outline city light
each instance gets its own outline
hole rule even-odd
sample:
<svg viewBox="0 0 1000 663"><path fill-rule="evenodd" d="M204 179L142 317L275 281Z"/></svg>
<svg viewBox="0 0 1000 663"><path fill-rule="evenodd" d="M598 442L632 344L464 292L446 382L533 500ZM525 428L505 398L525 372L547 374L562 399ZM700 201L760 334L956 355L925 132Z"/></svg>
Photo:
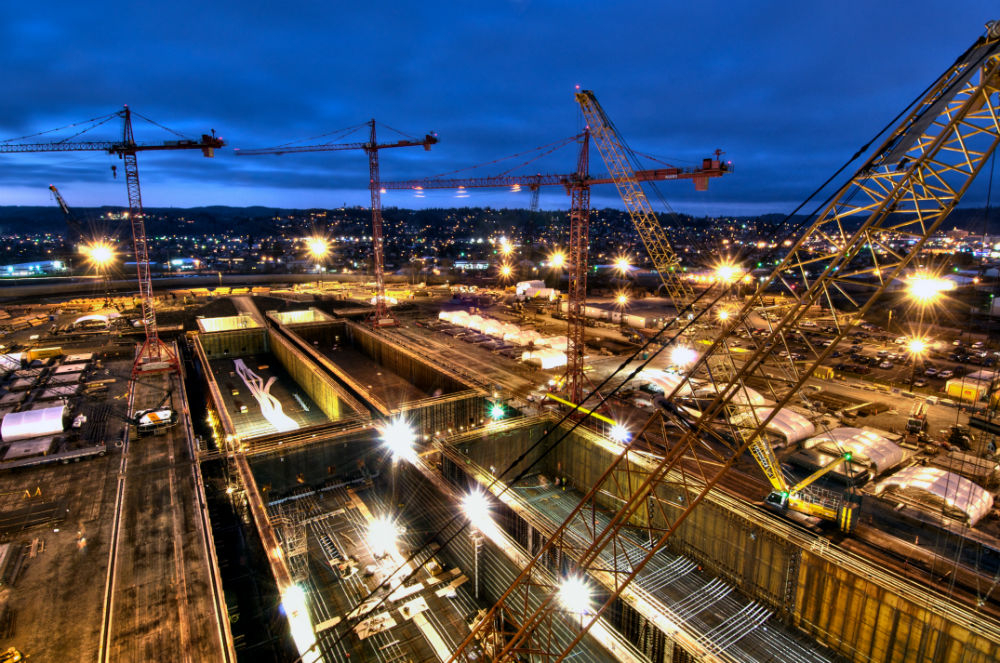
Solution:
<svg viewBox="0 0 1000 663"><path fill-rule="evenodd" d="M582 577L576 576L564 578L558 592L558 598L563 607L567 610L581 615L591 611L591 588Z"/></svg>
<svg viewBox="0 0 1000 663"><path fill-rule="evenodd" d="M399 532L395 522L386 516L382 516L369 522L368 533L368 543L376 559L384 557L395 549L396 541Z"/></svg>
<svg viewBox="0 0 1000 663"><path fill-rule="evenodd" d="M624 444L630 440L631 434L629 430L622 424L615 424L611 429L610 436L613 441Z"/></svg>
<svg viewBox="0 0 1000 663"><path fill-rule="evenodd" d="M623 307L627 305L629 301L629 298L627 294L623 292L616 294L616 302L619 306Z"/></svg>
<svg viewBox="0 0 1000 663"><path fill-rule="evenodd" d="M507 264L502 264L500 267L500 275L505 278L509 278L513 273L513 269L511 265Z"/></svg>
<svg viewBox="0 0 1000 663"><path fill-rule="evenodd" d="M730 317L730 312L726 309L721 309L717 312L716 316L719 321L723 322L727 321Z"/></svg>
<svg viewBox="0 0 1000 663"><path fill-rule="evenodd" d="M631 265L627 257L619 257L615 259L614 266L619 273L623 275L627 273L630 269Z"/></svg>
<svg viewBox="0 0 1000 663"><path fill-rule="evenodd" d="M696 362L698 358L697 352L692 347L681 345L672 347L670 358L673 365L681 367L690 365Z"/></svg>
<svg viewBox="0 0 1000 663"><path fill-rule="evenodd" d="M108 265L114 261L115 255L113 248L109 243L102 241L98 241L82 247L81 252L87 259L90 263L99 269L103 269Z"/></svg>
<svg viewBox="0 0 1000 663"><path fill-rule="evenodd" d="M393 459L404 459L412 462L416 460L415 445L416 437L412 429L406 421L400 418L387 424L382 430L382 439L383 443L392 455Z"/></svg>
<svg viewBox="0 0 1000 663"><path fill-rule="evenodd" d="M490 411L490 417L495 421L502 419L506 414L504 406L500 403L496 403L491 406Z"/></svg>
<svg viewBox="0 0 1000 663"><path fill-rule="evenodd" d="M560 251L556 251L549 255L549 262L552 267L556 268L560 268L564 266L566 261L566 256L564 252Z"/></svg>
<svg viewBox="0 0 1000 663"><path fill-rule="evenodd" d="M956 287L954 282L947 279L940 278L928 273L918 273L907 279L907 291L908 295L922 305L931 304L936 300L945 292L953 289Z"/></svg>

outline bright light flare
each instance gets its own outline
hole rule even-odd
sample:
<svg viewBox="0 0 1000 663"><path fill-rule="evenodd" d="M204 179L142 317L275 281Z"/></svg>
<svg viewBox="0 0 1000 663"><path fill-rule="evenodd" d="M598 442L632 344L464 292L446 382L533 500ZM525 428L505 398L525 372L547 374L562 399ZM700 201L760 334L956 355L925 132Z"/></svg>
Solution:
<svg viewBox="0 0 1000 663"><path fill-rule="evenodd" d="M926 339L920 338L912 338L907 341L906 347L909 353L914 356L919 356L925 353L930 348L929 343Z"/></svg>
<svg viewBox="0 0 1000 663"><path fill-rule="evenodd" d="M561 251L554 251L549 257L549 262L552 267L556 268L560 268L564 266L566 262L566 254Z"/></svg>
<svg viewBox="0 0 1000 663"><path fill-rule="evenodd" d="M954 289L956 286L954 282L947 279L937 277L927 273L918 273L907 279L907 291L909 295L919 303L923 305L932 303L945 292Z"/></svg>
<svg viewBox="0 0 1000 663"><path fill-rule="evenodd" d="M329 251L329 246L327 240L321 237L313 237L307 239L306 242L307 250L312 257L316 259L321 259L327 255Z"/></svg>
<svg viewBox="0 0 1000 663"><path fill-rule="evenodd" d="M305 592L297 583L282 590L281 595L281 605L289 624L291 634L302 661L311 663L319 659L319 654L314 647L316 638L308 611Z"/></svg>
<svg viewBox="0 0 1000 663"><path fill-rule="evenodd" d="M81 251L88 261L96 267L102 269L114 261L115 255L114 249L109 243L102 241L98 241L83 247Z"/></svg>
<svg viewBox="0 0 1000 663"><path fill-rule="evenodd" d="M615 259L614 266L617 271L622 274L626 273L631 269L631 265L627 257L619 257Z"/></svg>
<svg viewBox="0 0 1000 663"><path fill-rule="evenodd" d="M391 422L382 429L382 442L392 455L393 459L404 459L412 462L416 460L415 444L416 436L409 424L401 418Z"/></svg>
<svg viewBox="0 0 1000 663"><path fill-rule="evenodd" d="M499 403L492 405L490 409L490 417L495 421L503 419L506 413L505 409L503 405Z"/></svg>
<svg viewBox="0 0 1000 663"><path fill-rule="evenodd" d="M727 309L722 309L717 312L716 316L719 321L723 322L727 321L730 317L730 313Z"/></svg>
<svg viewBox="0 0 1000 663"><path fill-rule="evenodd" d="M623 444L627 443L631 438L631 434L627 427L622 424L616 424L611 429L610 436L613 441Z"/></svg>
<svg viewBox="0 0 1000 663"><path fill-rule="evenodd" d="M467 494L462 500L461 506L463 511L472 525L480 529L492 523L489 500L483 492L477 490Z"/></svg>
<svg viewBox="0 0 1000 663"><path fill-rule="evenodd" d="M500 267L500 275L505 278L509 278L513 273L513 269L511 265L507 264L502 264Z"/></svg>
<svg viewBox="0 0 1000 663"><path fill-rule="evenodd" d="M673 347L670 355L671 363L676 366L682 367L690 365L696 362L698 358L697 352L692 347L681 345Z"/></svg>
<svg viewBox="0 0 1000 663"><path fill-rule="evenodd" d="M616 297L616 302L619 306L623 307L627 305L629 301L629 296L625 293L619 293Z"/></svg>
<svg viewBox="0 0 1000 663"><path fill-rule="evenodd" d="M394 521L386 516L382 516L369 522L368 533L368 544L376 558L382 558L394 550L399 531Z"/></svg>
<svg viewBox="0 0 1000 663"><path fill-rule="evenodd" d="M571 612L579 614L584 614L591 611L591 604L592 592L590 587L582 577L576 576L572 576L564 579L559 589L558 596L559 601L565 609Z"/></svg>
<svg viewBox="0 0 1000 663"><path fill-rule="evenodd" d="M716 279L725 283L732 283L742 278L742 270L737 266L731 263L723 263L716 267L714 272Z"/></svg>

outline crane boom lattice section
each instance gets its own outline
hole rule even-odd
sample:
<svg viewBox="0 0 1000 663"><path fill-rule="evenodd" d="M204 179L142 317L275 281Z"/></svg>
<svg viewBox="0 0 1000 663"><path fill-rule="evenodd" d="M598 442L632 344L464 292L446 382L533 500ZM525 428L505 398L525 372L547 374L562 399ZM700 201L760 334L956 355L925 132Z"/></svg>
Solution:
<svg viewBox="0 0 1000 663"><path fill-rule="evenodd" d="M475 645L489 652L493 660L564 661L592 628L604 628L602 620L617 599L643 601L642 582L633 582L690 513L712 491L749 449L777 488L787 485L767 440L767 427L784 407L800 397L805 382L904 271L961 198L1000 143L1000 26L997 22L953 64L799 238L771 274L741 306L635 438L618 455L488 613L454 652L451 661L470 661ZM830 344L813 349L811 358L789 365L784 377L774 375L775 355L792 335L804 335L805 313L823 306L835 320ZM788 291L768 333L744 353L729 353L728 337L758 314L779 287ZM554 562L563 575L580 574L595 586L592 606L565 606L558 601L562 585L548 569ZM721 653L706 639L687 631L683 619L668 613L665 625L694 657ZM787 506L825 517L847 518L849 510L810 503L800 496L787 495ZM647 541L642 555L622 556L619 552L634 547L636 538ZM756 388L767 392L768 408L759 407L753 397ZM667 419L680 428L666 428Z"/></svg>
<svg viewBox="0 0 1000 663"><path fill-rule="evenodd" d="M675 306L682 306L693 298L692 290L679 275L680 261L672 248L665 232L651 206L636 177L635 170L629 160L626 146L591 91L582 91L576 94L576 99L582 110L595 142L649 256Z"/></svg>

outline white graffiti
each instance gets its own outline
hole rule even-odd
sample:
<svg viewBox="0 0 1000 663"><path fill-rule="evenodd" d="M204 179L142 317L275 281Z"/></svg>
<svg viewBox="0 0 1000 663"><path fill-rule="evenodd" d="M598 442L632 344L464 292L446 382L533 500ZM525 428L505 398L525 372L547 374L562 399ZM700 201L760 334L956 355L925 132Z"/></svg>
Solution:
<svg viewBox="0 0 1000 663"><path fill-rule="evenodd" d="M280 432L295 430L300 428L299 424L283 412L281 404L275 396L270 395L269 391L276 378L271 376L265 384L263 379L246 366L241 358L234 360L236 371L260 406L262 415L270 423Z"/></svg>

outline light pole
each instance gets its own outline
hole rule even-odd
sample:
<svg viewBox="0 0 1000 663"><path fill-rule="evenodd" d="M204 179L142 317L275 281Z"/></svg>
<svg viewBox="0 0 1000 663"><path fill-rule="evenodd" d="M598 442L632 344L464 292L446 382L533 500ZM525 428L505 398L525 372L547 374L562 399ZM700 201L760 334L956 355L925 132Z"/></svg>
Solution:
<svg viewBox="0 0 1000 663"><path fill-rule="evenodd" d="M626 326L627 307L629 302L628 294L624 291L620 291L616 296L616 302L619 312L620 329L624 330Z"/></svg>
<svg viewBox="0 0 1000 663"><path fill-rule="evenodd" d="M912 390L915 379L915 374L918 360L926 353L929 347L929 343L926 339L919 337L912 337L907 342L907 349L910 355L912 364L909 388Z"/></svg>
<svg viewBox="0 0 1000 663"><path fill-rule="evenodd" d="M311 257L316 261L317 281L317 289L320 289L320 278L319 274L322 266L323 261L329 252L329 245L326 239L317 235L306 240L307 249Z"/></svg>
<svg viewBox="0 0 1000 663"><path fill-rule="evenodd" d="M83 247L81 251L88 261L97 271L102 278L104 284L105 296L105 306L110 305L109 280L109 268L115 259L115 253L113 247L107 241L99 240Z"/></svg>

